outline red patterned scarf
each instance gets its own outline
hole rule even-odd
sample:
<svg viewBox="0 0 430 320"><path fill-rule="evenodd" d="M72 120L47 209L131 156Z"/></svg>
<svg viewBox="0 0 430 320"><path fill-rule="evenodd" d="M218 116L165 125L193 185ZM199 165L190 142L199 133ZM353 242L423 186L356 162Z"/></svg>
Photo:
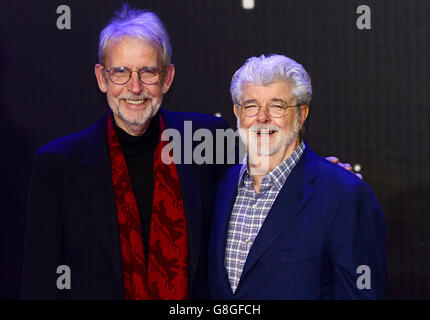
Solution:
<svg viewBox="0 0 430 320"><path fill-rule="evenodd" d="M153 198L147 267L145 261L140 216L128 168L113 124L112 113L109 110L107 122L107 134L114 192L119 226L121 250L122 254L125 295L125 299L134 300L179 300L187 298L188 284L188 244L185 215L179 180L175 164L165 165L161 160L161 152L167 142L160 139L162 133L165 128L164 122L160 114L160 129L159 140L154 153L153 167L154 173L154 194Z"/></svg>

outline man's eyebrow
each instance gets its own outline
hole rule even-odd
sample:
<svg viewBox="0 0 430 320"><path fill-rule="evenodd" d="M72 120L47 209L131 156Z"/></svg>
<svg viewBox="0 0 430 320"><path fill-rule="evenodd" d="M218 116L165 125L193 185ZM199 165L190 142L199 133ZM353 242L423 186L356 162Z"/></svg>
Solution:
<svg viewBox="0 0 430 320"><path fill-rule="evenodd" d="M249 99L245 101L241 104L253 103L257 103L258 105L258 102L254 99Z"/></svg>
<svg viewBox="0 0 430 320"><path fill-rule="evenodd" d="M141 68L140 67L139 71L145 70L147 71L160 70L159 68L155 66L156 67L147 66L145 66Z"/></svg>
<svg viewBox="0 0 430 320"><path fill-rule="evenodd" d="M288 103L284 100L280 98L273 98L269 100L271 101L269 102L280 102L286 104ZM245 101L244 100L243 104L252 103L256 103L258 104L257 100L253 99L249 99Z"/></svg>
<svg viewBox="0 0 430 320"><path fill-rule="evenodd" d="M113 66L110 68L119 69L130 69L128 67L124 66Z"/></svg>
<svg viewBox="0 0 430 320"><path fill-rule="evenodd" d="M273 98L269 101L274 102L281 102L285 104L286 104L288 103L284 100L279 98Z"/></svg>
<svg viewBox="0 0 430 320"><path fill-rule="evenodd" d="M153 70L158 70L160 69L156 66L144 66L138 69L139 71L146 70L152 71ZM132 68L130 68L124 65L119 65L121 66L112 66L112 68L116 68L117 69L121 68L125 69L132 70Z"/></svg>

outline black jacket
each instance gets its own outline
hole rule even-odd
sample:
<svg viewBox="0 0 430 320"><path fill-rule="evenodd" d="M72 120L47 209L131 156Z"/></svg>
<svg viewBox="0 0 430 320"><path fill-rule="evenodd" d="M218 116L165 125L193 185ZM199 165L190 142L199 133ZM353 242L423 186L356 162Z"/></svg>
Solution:
<svg viewBox="0 0 430 320"><path fill-rule="evenodd" d="M29 194L22 290L22 299L124 299L124 292L119 232L115 205L106 135L106 115L89 129L56 140L36 151ZM204 299L208 297L207 278L207 246L216 180L226 169L228 165L202 164L185 164L176 164L184 203L189 243L189 298L194 299ZM168 128L174 128L184 133L184 121L192 121L192 132L200 128L206 128L214 132L218 128L228 128L227 123L221 118L195 113L181 113L171 112L161 109L161 114ZM67 265L71 271L71 289L58 290L56 282L61 275L56 273L59 265ZM184 134L182 134L182 159L184 156Z"/></svg>

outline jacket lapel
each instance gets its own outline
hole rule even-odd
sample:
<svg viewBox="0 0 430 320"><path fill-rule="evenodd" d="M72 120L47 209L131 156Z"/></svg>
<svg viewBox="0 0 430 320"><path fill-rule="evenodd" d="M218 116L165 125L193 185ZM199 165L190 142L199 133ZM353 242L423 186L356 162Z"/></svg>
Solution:
<svg viewBox="0 0 430 320"><path fill-rule="evenodd" d="M228 175L218 187L218 191L216 199L214 221L212 226L214 234L213 236L214 242L214 249L216 256L216 269L218 278L225 292L228 292L231 296L233 295L228 276L224 263L228 229L231 215L237 194L238 188L238 183L241 165L236 165L228 171Z"/></svg>
<svg viewBox="0 0 430 320"><path fill-rule="evenodd" d="M106 131L107 112L102 119L89 129L89 139L86 152L81 160L81 171L79 181L83 196L86 210L93 218L97 233L102 245L110 260L116 276L122 283L122 260L118 225L111 174L110 162L108 154Z"/></svg>
<svg viewBox="0 0 430 320"><path fill-rule="evenodd" d="M160 111L167 128L175 129L179 131L181 136L181 163L176 165L177 172L179 178L186 219L189 248L189 287L191 290L195 273L200 257L202 215L202 201L203 197L202 192L202 186L198 183L196 183L197 179L192 179L197 175L195 165L189 164L184 164L184 136L184 120L172 113L164 109L160 109Z"/></svg>
<svg viewBox="0 0 430 320"><path fill-rule="evenodd" d="M284 184L270 210L249 252L241 277L241 281L258 260L271 245L279 235L293 220L313 194L314 190L309 184L317 175L316 167L312 152L306 144L306 148L302 157L296 165ZM238 291L240 286L239 282Z"/></svg>

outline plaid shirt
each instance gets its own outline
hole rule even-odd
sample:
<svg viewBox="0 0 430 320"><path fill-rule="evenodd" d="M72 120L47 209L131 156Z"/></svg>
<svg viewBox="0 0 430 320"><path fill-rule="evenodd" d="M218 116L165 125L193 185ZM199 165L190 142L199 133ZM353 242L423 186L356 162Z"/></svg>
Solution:
<svg viewBox="0 0 430 320"><path fill-rule="evenodd" d="M239 177L238 188L238 192L231 216L228 230L224 264L227 271L233 293L236 291L248 253L268 213L287 178L302 155L305 148L304 142L301 142L298 148L289 157L273 170L264 175L260 186L259 193L255 192L253 186L253 179L248 170L247 165L247 156L243 162Z"/></svg>

